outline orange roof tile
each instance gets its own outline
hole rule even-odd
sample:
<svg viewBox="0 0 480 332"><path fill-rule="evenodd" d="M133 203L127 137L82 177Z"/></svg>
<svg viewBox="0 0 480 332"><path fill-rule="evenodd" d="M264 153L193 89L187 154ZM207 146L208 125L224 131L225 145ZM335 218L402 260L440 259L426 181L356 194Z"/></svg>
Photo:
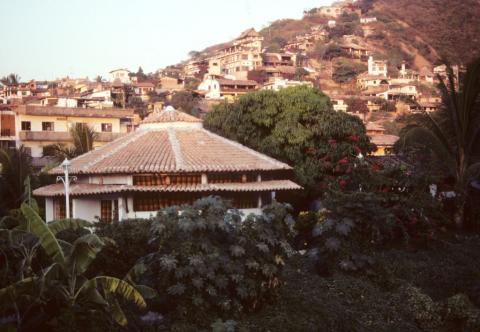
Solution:
<svg viewBox="0 0 480 332"><path fill-rule="evenodd" d="M94 195L131 192L222 192L253 192L279 190L299 190L303 188L289 180L272 180L270 181L239 183L207 184L177 185L144 186L126 185L104 185L96 184L74 183L70 186L70 196ZM34 190L33 195L43 197L49 197L64 196L64 188L63 184L54 184Z"/></svg>
<svg viewBox="0 0 480 332"><path fill-rule="evenodd" d="M143 120L142 123L156 123L177 122L202 122L202 120L186 113L177 111L171 107L167 107L166 111L155 112L151 113L148 117Z"/></svg>
<svg viewBox="0 0 480 332"><path fill-rule="evenodd" d="M240 144L217 135L206 130L201 127L183 126L178 118L185 118L190 120L197 119L179 111L172 112L164 111L158 116L157 121L153 118L147 124L154 127L146 127L124 136L97 149L72 160L70 172L74 174L130 174L176 172L174 173L189 172L251 171L258 170L289 170L290 166L246 147ZM64 174L60 168L54 168L50 174Z"/></svg>

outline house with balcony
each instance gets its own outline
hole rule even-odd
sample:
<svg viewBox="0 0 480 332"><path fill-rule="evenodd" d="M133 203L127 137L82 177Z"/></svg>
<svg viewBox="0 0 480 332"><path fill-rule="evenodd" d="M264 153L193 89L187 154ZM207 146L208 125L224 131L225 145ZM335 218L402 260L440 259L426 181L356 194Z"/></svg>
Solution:
<svg viewBox="0 0 480 332"><path fill-rule="evenodd" d="M16 115L13 109L10 105L6 105L0 104L0 148L10 148L16 146L16 124L15 119Z"/></svg>
<svg viewBox="0 0 480 332"><path fill-rule="evenodd" d="M160 209L175 205L189 204L197 199L211 195L216 195L231 201L232 205L245 213L261 213L262 207L292 191L300 190L302 188L292 181L293 172L290 166L204 129L201 120L167 106L166 109L150 114L140 125L139 129L93 151L71 160L70 174L77 178L70 186L70 196L72 200L72 217L93 221L109 222L134 218L148 218L155 215ZM45 198L46 221L65 218L65 196L63 184L53 184L35 190L33 195ZM61 168L55 168L49 173L53 175L64 174Z"/></svg>
<svg viewBox="0 0 480 332"><path fill-rule="evenodd" d="M226 99L230 101L234 100L238 97L247 93L255 91L258 87L257 81L249 80L235 80L218 77L211 75L206 75L204 80L202 82L198 87L198 90L204 92L206 99Z"/></svg>
<svg viewBox="0 0 480 332"><path fill-rule="evenodd" d="M209 62L217 63L219 67L221 75L229 76L236 79L247 79L248 72L254 70L262 65L262 44L263 38L255 29L251 28L243 32L239 37L228 43L224 44L222 48L215 53L209 60Z"/></svg>
<svg viewBox="0 0 480 332"><path fill-rule="evenodd" d="M15 129L17 146L24 145L30 152L32 157L39 158L43 156L43 148L48 145L56 143L62 143L69 144L71 139L69 130L73 124L80 123L91 126L98 134L97 140L93 143L95 148L103 145L125 134L133 129L132 121L134 113L132 109L107 109L53 107L29 105L21 105L14 110L15 114Z"/></svg>

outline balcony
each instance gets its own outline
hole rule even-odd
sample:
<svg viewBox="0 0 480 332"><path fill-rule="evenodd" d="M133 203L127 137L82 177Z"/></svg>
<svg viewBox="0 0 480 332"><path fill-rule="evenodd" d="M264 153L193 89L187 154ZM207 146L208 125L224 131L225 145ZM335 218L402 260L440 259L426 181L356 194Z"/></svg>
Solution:
<svg viewBox="0 0 480 332"><path fill-rule="evenodd" d="M19 137L21 141L37 141L60 142L67 142L71 141L71 137L69 132L42 131L19 131ZM97 134L96 142L109 142L114 140L124 135L123 133L116 133L102 132Z"/></svg>

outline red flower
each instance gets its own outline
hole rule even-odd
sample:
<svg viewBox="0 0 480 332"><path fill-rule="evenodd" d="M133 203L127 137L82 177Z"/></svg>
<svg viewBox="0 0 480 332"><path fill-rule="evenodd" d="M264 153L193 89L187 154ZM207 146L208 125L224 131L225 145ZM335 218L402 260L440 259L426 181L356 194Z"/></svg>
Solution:
<svg viewBox="0 0 480 332"><path fill-rule="evenodd" d="M347 181L342 179L342 180L339 181L339 185L343 188L344 187L347 185Z"/></svg>
<svg viewBox="0 0 480 332"><path fill-rule="evenodd" d="M360 138L359 137L358 135L352 135L347 138L347 139L351 141L358 142Z"/></svg>
<svg viewBox="0 0 480 332"><path fill-rule="evenodd" d="M331 145L336 145L337 141L335 139L331 139L327 142Z"/></svg>
<svg viewBox="0 0 480 332"><path fill-rule="evenodd" d="M348 164L348 159L346 157L342 159L341 158L338 162L337 160L337 164L341 165L345 165Z"/></svg>

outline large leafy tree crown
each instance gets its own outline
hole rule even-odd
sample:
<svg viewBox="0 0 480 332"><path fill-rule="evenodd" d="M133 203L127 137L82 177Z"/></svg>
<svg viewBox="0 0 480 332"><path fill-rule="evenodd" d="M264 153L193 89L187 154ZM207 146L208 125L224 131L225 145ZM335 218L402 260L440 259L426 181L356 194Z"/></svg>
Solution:
<svg viewBox="0 0 480 332"><path fill-rule="evenodd" d="M319 90L305 86L300 87L286 88L277 92L271 91L260 91L248 94L240 98L233 104L225 103L216 106L205 118L205 127L221 135L239 142L270 156L288 163L294 166L297 180L309 189L317 185L319 180L327 175L334 175L337 162L341 160L342 165L352 162L359 153L367 154L374 148L370 143L363 124L359 118L345 113L334 111L329 97Z"/></svg>

